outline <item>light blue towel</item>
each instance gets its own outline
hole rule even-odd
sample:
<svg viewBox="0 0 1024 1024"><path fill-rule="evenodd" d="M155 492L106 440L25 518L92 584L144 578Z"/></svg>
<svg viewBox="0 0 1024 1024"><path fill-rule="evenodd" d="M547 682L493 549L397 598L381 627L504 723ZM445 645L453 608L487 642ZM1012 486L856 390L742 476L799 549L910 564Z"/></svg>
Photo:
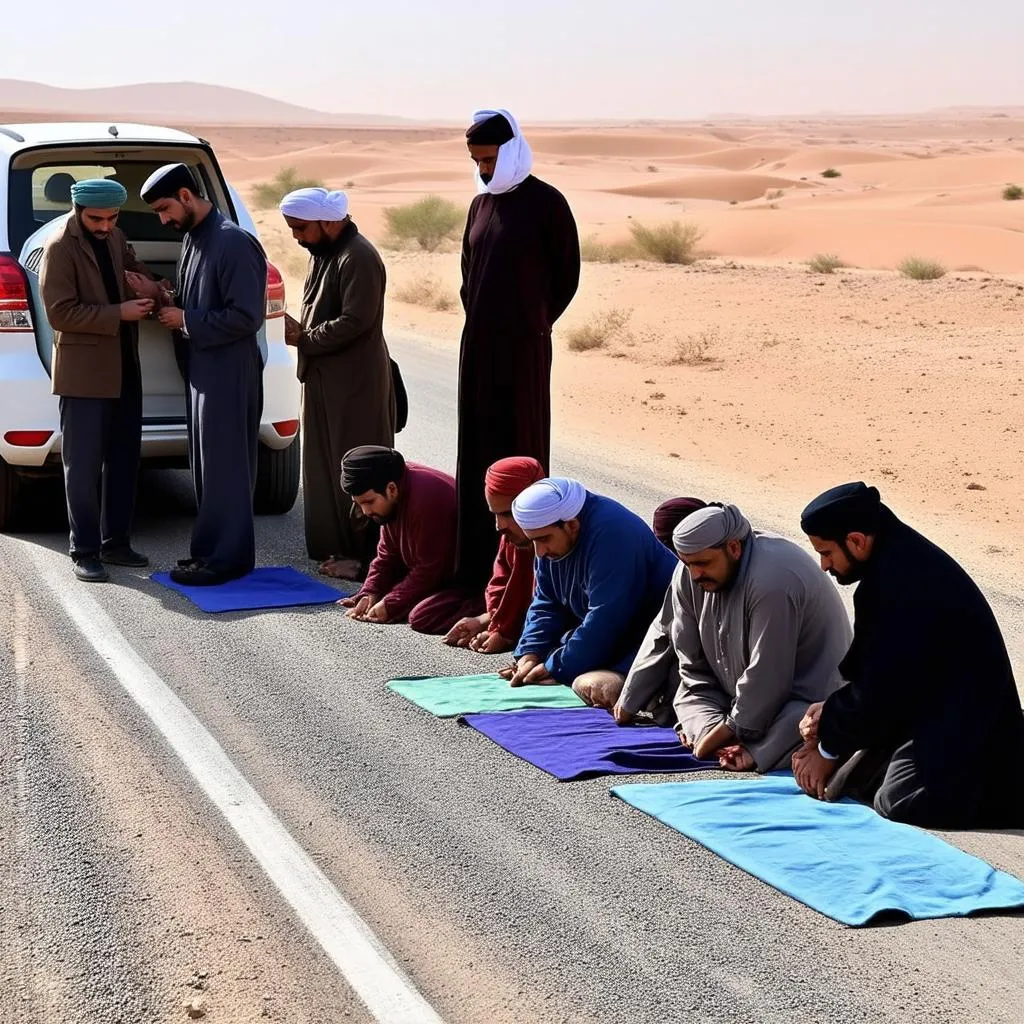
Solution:
<svg viewBox="0 0 1024 1024"><path fill-rule="evenodd" d="M779 772L756 778L686 783L640 784L614 786L612 794L700 843L728 861L824 915L847 925L863 925L882 912L902 912L915 919L963 916L975 911L1024 907L1024 883L923 830L884 819L867 806L846 798L836 803L824 803L803 794L790 774Z"/></svg>

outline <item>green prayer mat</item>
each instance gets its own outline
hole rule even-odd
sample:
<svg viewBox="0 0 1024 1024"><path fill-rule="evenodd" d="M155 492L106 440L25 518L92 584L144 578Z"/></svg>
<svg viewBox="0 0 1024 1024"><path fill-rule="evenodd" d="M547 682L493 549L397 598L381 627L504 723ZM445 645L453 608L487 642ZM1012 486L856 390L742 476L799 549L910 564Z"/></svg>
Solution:
<svg viewBox="0 0 1024 1024"><path fill-rule="evenodd" d="M413 703L438 717L455 717L469 713L514 711L537 708L585 708L585 704L569 687L561 685L529 685L513 688L496 674L391 680L387 686Z"/></svg>

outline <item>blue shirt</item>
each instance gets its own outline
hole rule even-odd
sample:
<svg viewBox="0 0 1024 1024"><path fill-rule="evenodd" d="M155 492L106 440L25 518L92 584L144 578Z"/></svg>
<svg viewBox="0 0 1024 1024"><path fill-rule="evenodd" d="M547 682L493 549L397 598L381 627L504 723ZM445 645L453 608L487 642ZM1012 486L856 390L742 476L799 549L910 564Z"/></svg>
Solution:
<svg viewBox="0 0 1024 1024"><path fill-rule="evenodd" d="M540 654L553 678L570 686L577 676L592 670L605 669L627 673L648 627L661 607L678 558L657 540L645 521L616 501L589 492L579 516L580 529L576 547L561 559L537 558L535 564L535 593L515 655Z"/></svg>

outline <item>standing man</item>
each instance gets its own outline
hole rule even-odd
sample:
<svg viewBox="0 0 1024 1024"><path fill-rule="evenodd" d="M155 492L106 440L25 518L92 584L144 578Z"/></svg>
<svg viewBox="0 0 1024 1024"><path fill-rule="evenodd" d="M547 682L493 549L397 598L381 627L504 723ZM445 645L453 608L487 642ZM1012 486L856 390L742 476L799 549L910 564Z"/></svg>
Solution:
<svg viewBox="0 0 1024 1024"><path fill-rule="evenodd" d="M40 269L41 296L54 336L52 393L58 395L68 516L70 525L70 553L77 578L95 583L109 579L103 563L141 567L148 565L148 559L131 548L130 536L141 444L142 393L138 346L138 322L155 307L153 298L128 298L125 271L149 281L152 275L137 260L122 231L115 225L128 191L113 179L90 179L71 185L72 212L47 244Z"/></svg>
<svg viewBox="0 0 1024 1024"><path fill-rule="evenodd" d="M839 669L847 683L821 703L812 705L799 727L807 744L793 756L793 772L800 786L813 797L835 800L846 790L870 803L884 817L922 827L948 829L1024 827L1024 715L1005 643L992 610L978 586L950 556L900 520L881 501L878 490L859 481L828 490L805 507L800 524L820 558L822 568L844 585L855 584L853 641Z"/></svg>
<svg viewBox="0 0 1024 1024"><path fill-rule="evenodd" d="M496 553L496 539L488 509L481 499L487 467L500 458L528 455L550 470L550 414L551 330L576 293L581 269L577 227L563 194L531 175L532 155L515 119L506 111L478 110L466 135L469 152L476 165L477 196L470 206L463 240L461 297L466 316L460 351L457 484L459 511L457 564L460 583L481 588L486 584Z"/></svg>
<svg viewBox="0 0 1024 1024"><path fill-rule="evenodd" d="M263 403L262 361L256 336L266 316L267 260L258 242L204 199L192 171L183 163L161 166L144 184L140 196L159 216L162 223L184 232L174 305L164 307L159 314L161 324L177 333L188 390L187 416L191 463L198 513L192 532L190 554L169 575L182 585L214 585L247 575L255 567L255 529L252 504L256 481L259 427Z"/></svg>
<svg viewBox="0 0 1024 1024"><path fill-rule="evenodd" d="M345 192L306 187L287 194L279 206L294 239L311 254L303 295L301 321L286 317L286 342L297 348L297 373L302 385L302 481L306 546L309 556L319 562L319 572L334 578L363 579L380 535L372 521L362 516L363 529L357 529L352 500L340 487L340 464L346 451L361 445L393 446L395 433L396 403L389 354L383 331L386 270L377 250L359 231L349 215L349 201Z"/></svg>

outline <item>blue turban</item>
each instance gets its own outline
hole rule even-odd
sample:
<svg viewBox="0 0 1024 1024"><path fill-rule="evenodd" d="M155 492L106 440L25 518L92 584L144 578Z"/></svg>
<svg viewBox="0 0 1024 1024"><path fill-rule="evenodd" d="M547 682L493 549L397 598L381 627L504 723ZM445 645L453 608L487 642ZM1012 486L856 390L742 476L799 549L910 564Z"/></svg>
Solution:
<svg viewBox="0 0 1024 1024"><path fill-rule="evenodd" d="M119 208L124 205L128 198L127 190L118 181L111 179L89 179L74 183L71 187L71 199L76 206L98 209L110 209Z"/></svg>

